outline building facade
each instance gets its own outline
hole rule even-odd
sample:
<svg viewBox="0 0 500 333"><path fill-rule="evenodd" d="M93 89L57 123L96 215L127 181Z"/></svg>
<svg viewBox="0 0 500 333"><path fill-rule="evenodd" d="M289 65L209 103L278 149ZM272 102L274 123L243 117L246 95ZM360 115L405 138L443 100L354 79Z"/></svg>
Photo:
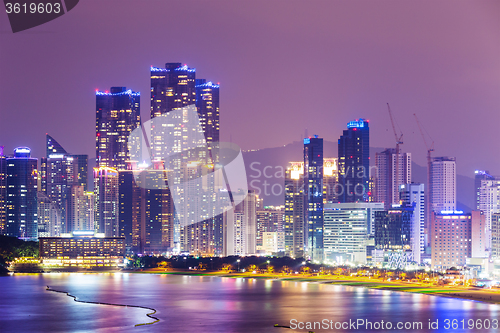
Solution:
<svg viewBox="0 0 500 333"><path fill-rule="evenodd" d="M399 185L411 183L411 153L400 153L398 157L395 149L387 149L380 153L376 153L376 169L377 171L375 187L375 201L384 203L386 209L390 209L393 204L399 204L400 199L399 194ZM396 172L398 175L396 178Z"/></svg>
<svg viewBox="0 0 500 333"><path fill-rule="evenodd" d="M472 251L472 232L471 214L464 214L458 210L453 212L439 213L432 212L431 233L431 250L432 256L431 263L432 269L446 269L452 267L463 267L466 263L466 259L471 257Z"/></svg>
<svg viewBox="0 0 500 333"><path fill-rule="evenodd" d="M7 169L7 179L6 184L7 188L6 211L7 218L6 229L5 235L9 236L16 237L26 240L38 240L38 219L37 190L38 175L37 166L38 162L36 158L31 158L31 149L27 147L19 147L14 150L14 156L6 159Z"/></svg>
<svg viewBox="0 0 500 333"><path fill-rule="evenodd" d="M323 167L324 162L323 155L323 139L316 136L304 139L304 220L305 224L304 233L304 249L307 255L311 260L321 262L323 258Z"/></svg>
<svg viewBox="0 0 500 333"><path fill-rule="evenodd" d="M370 155L369 148L369 122L363 118L358 120L352 121L347 124L347 130L344 130L342 135L338 141L338 180L342 190L338 200L343 203L350 202L367 202L369 199L369 179L370 175L369 162Z"/></svg>
<svg viewBox="0 0 500 333"><path fill-rule="evenodd" d="M43 266L47 269L73 270L80 269L115 269L122 265L124 260L125 250L124 238L120 237L105 237L101 234L96 234L92 231L75 231L70 234L64 234L60 237L42 237L39 241L39 248L40 258Z"/></svg>
<svg viewBox="0 0 500 333"><path fill-rule="evenodd" d="M128 138L131 132L141 124L140 117L140 93L127 90L126 87L111 87L110 91L96 91L96 161L97 167L107 167L119 170L127 169L128 163L130 159L130 154L128 148Z"/></svg>
<svg viewBox="0 0 500 333"><path fill-rule="evenodd" d="M409 183L401 185L399 191L401 203L404 205L413 207L413 213L411 217L410 232L410 244L413 257L413 261L414 261L420 264L424 258L427 258L425 245L427 244L429 238L425 231L425 185L421 183ZM430 250L429 248L428 254L430 254Z"/></svg>
<svg viewBox="0 0 500 333"><path fill-rule="evenodd" d="M325 204L324 209L324 242L325 260L340 263L344 263L348 261L354 263L366 263L367 249L367 243L370 237L373 237L372 232L375 219L375 213L379 211L383 211L384 207L382 203L361 203L333 203Z"/></svg>
<svg viewBox="0 0 500 333"><path fill-rule="evenodd" d="M456 211L456 159L452 157L437 157L432 159L431 166L431 171L430 198L432 211L438 213L442 211Z"/></svg>

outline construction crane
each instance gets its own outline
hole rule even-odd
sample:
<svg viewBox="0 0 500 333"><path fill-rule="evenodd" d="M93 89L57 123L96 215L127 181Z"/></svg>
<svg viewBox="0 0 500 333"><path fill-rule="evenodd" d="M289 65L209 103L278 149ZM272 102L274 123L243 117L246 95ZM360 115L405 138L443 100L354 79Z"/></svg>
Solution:
<svg viewBox="0 0 500 333"><path fill-rule="evenodd" d="M400 151L400 147L403 143L403 134L401 130L400 132L400 136L398 137L392 113L388 102L387 104L388 110L393 130L395 136L396 144L396 165L395 178L395 182L392 193L392 200L394 204L394 198L396 191L399 191L399 167L400 163L399 159Z"/></svg>
<svg viewBox="0 0 500 333"><path fill-rule="evenodd" d="M431 167L432 161L431 154L434 150L434 142L428 133L426 132L429 137L432 141L431 145L429 146L426 139L418 118L414 112L413 114L415 118L422 137L427 150L427 189L425 190L426 196L425 202L426 218L424 229L426 234L428 234L428 229L430 224L431 218L431 203L430 201L432 197L431 176Z"/></svg>

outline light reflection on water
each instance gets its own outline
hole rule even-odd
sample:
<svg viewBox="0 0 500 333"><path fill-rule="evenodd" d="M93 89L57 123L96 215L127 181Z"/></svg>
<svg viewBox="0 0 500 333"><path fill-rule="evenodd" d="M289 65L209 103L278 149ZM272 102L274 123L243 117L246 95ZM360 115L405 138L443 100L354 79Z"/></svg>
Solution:
<svg viewBox="0 0 500 333"><path fill-rule="evenodd" d="M340 322L361 319L373 321L421 321L426 329L429 320L440 320L440 330L423 329L418 332L444 332L443 319L498 319L500 306L492 304L418 294L402 293L345 286L290 281L192 276L115 273L90 274L80 273L53 273L48 274L17 274L12 276L0 277L0 318L2 332L127 332L292 332L287 329L275 328L274 324L289 326L291 318L300 321L319 321L326 319ZM83 300L146 306L158 309L156 316L162 320L154 325L134 327L135 324L153 321L146 317L148 310L78 303L65 295L44 291L47 285L54 289L67 291ZM466 332L458 329L452 332ZM314 330L321 333L327 330Z"/></svg>

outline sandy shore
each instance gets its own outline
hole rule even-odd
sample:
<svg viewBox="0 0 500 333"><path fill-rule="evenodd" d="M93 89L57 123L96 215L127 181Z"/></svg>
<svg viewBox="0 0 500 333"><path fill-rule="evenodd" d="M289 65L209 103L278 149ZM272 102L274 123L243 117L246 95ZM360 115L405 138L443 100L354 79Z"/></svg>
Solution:
<svg viewBox="0 0 500 333"><path fill-rule="evenodd" d="M439 296L465 299L491 303L500 304L500 289L485 289L473 287L455 286L438 286L421 283L394 281L382 281L382 279L339 276L341 277L329 275L321 276L317 276L297 274L286 275L280 274L264 274L242 273L210 272L206 271L178 270L168 270L156 268L131 272L138 273L204 276L213 276L235 278L243 278L266 279L303 282L311 282L331 284L387 290L402 292L417 293Z"/></svg>

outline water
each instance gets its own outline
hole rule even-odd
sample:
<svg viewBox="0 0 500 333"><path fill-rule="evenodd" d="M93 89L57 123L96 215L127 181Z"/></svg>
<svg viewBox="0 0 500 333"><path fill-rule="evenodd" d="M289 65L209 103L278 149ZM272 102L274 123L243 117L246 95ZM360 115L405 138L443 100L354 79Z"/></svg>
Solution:
<svg viewBox="0 0 500 333"><path fill-rule="evenodd" d="M313 283L253 279L122 273L89 274L81 273L52 273L48 274L23 274L0 277L0 332L210 332L307 332L307 329L295 330L274 327L275 324L289 326L292 319L303 322L323 321L346 322L361 319L375 323L422 322L422 329L399 330L367 329L364 325L355 329L339 330L310 329L315 332L386 332L498 332L498 329L467 330L467 320L499 320L500 305L443 297ZM146 315L150 310L79 303L63 294L46 291L46 286L70 292L81 300L137 305L155 308L160 322L150 325L133 327L137 324L152 322ZM447 320L458 319L457 329L445 329ZM438 322L438 329L428 329L429 320Z"/></svg>

